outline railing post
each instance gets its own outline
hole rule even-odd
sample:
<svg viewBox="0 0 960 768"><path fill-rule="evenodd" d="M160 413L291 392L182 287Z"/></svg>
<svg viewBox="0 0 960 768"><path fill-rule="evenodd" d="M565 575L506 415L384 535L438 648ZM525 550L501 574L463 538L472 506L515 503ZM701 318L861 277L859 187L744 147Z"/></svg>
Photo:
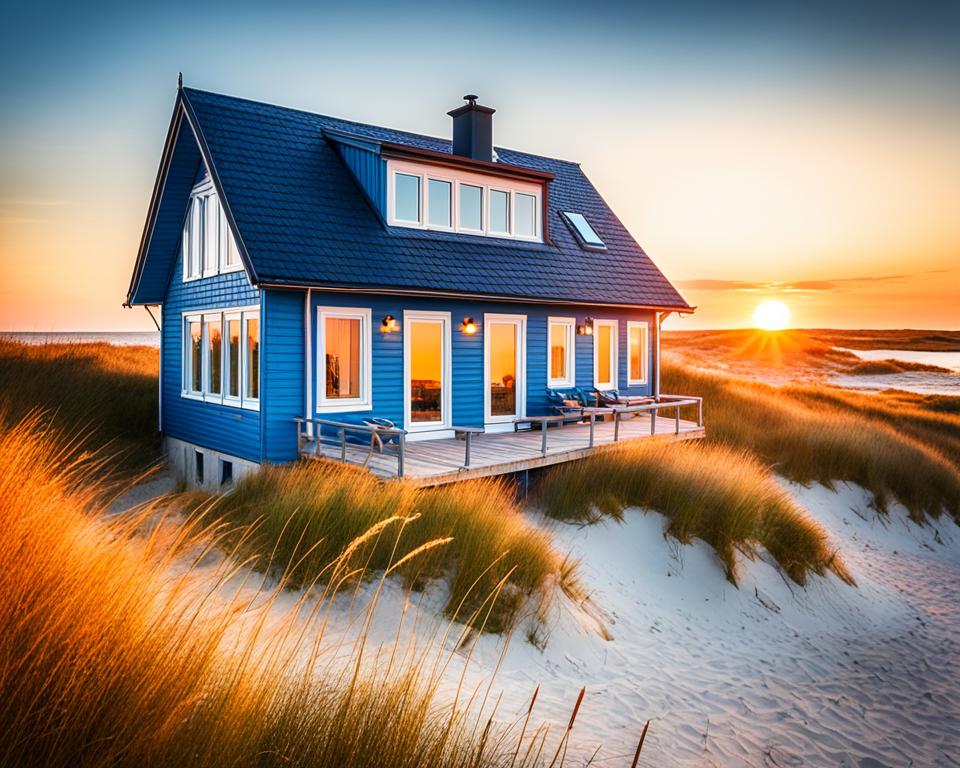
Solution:
<svg viewBox="0 0 960 768"><path fill-rule="evenodd" d="M468 430L465 434L465 458L464 467L469 468L471 461L471 442L472 432Z"/></svg>
<svg viewBox="0 0 960 768"><path fill-rule="evenodd" d="M405 439L405 433L400 433L398 442L399 448L398 454L397 471L398 477L402 478L404 474Z"/></svg>
<svg viewBox="0 0 960 768"><path fill-rule="evenodd" d="M703 427L703 399L698 397L698 418L697 423L698 427Z"/></svg>
<svg viewBox="0 0 960 768"><path fill-rule="evenodd" d="M651 415L651 435L656 435L656 428L657 408L653 407L650 411Z"/></svg>
<svg viewBox="0 0 960 768"><path fill-rule="evenodd" d="M590 416L589 444L590 449L594 447L594 430L596 417L596 413L591 413Z"/></svg>
<svg viewBox="0 0 960 768"><path fill-rule="evenodd" d="M614 442L617 442L619 438L620 416L620 411L615 409L614 414Z"/></svg>
<svg viewBox="0 0 960 768"><path fill-rule="evenodd" d="M339 436L341 444L341 461L346 462L346 448L347 450L345 435L346 432L344 427L339 429Z"/></svg>
<svg viewBox="0 0 960 768"><path fill-rule="evenodd" d="M541 430L542 434L541 447L541 452L543 456L547 455L547 420L541 420Z"/></svg>
<svg viewBox="0 0 960 768"><path fill-rule="evenodd" d="M678 404L675 408L675 434L679 436L680 430L680 405Z"/></svg>

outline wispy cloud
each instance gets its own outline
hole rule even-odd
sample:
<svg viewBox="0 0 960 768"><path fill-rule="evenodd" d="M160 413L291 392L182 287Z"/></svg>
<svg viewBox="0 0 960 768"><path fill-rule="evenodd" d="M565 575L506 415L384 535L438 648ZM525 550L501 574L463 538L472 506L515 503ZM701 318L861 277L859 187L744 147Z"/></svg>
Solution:
<svg viewBox="0 0 960 768"><path fill-rule="evenodd" d="M814 279L794 281L752 281L709 279L698 279L675 281L677 287L684 290L726 292L754 292L807 293L854 290L865 285L881 282L898 282L914 276L907 274L866 276L832 279ZM919 274L929 274L960 271L955 269L929 271Z"/></svg>

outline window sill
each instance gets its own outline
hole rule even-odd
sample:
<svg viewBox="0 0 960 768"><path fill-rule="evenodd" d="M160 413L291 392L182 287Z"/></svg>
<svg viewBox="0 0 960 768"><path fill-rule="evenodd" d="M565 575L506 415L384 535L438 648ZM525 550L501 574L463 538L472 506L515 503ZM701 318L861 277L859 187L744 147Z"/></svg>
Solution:
<svg viewBox="0 0 960 768"><path fill-rule="evenodd" d="M339 413L356 412L371 411L373 408L371 403L367 402L353 402L351 403L342 403L317 405L315 409L316 413Z"/></svg>
<svg viewBox="0 0 960 768"><path fill-rule="evenodd" d="M548 387L553 389L560 388L571 388L575 386L575 382L568 379L560 380L548 379Z"/></svg>

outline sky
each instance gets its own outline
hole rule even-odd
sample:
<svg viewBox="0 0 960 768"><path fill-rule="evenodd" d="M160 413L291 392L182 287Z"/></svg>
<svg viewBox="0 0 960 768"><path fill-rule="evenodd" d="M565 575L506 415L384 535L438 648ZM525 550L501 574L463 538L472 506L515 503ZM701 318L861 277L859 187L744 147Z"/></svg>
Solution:
<svg viewBox="0 0 960 768"><path fill-rule="evenodd" d="M448 112L470 91L495 108L496 144L578 161L634 236L698 312L670 322L673 329L748 327L755 305L770 298L786 302L796 327L960 328L960 4L738 3L475 2L211 3L20 3L0 3L0 331L150 330L153 326L143 309L122 309L175 96L178 71L186 85L444 137L451 135Z"/></svg>

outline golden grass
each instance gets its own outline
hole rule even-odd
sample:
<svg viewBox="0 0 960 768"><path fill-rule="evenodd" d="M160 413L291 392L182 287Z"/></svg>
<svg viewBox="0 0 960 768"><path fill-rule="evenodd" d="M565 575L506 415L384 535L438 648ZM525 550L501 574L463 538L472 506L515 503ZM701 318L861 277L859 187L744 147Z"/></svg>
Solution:
<svg viewBox="0 0 960 768"><path fill-rule="evenodd" d="M836 481L847 481L861 485L872 493L879 509L885 510L893 498L903 504L917 522L945 511L960 518L960 473L946 453L957 456L955 449L960 421L950 413L905 413L884 405L884 400L827 387L779 387L695 369L666 360L662 374L664 392L693 392L704 397L708 440L750 451L787 477L803 483L815 481L829 485Z"/></svg>
<svg viewBox="0 0 960 768"><path fill-rule="evenodd" d="M660 511L667 519L666 532L685 544L699 538L714 547L729 580L737 583L737 551L753 556L758 546L763 546L793 580L802 585L810 572L822 575L829 570L848 582L853 581L836 553L829 547L825 531L791 499L768 470L746 451L700 443L672 443L636 441L577 462L553 468L543 476L537 486L537 500L549 516L570 521L591 522L608 515L620 520L624 507L633 506Z"/></svg>
<svg viewBox="0 0 960 768"><path fill-rule="evenodd" d="M30 345L0 338L0 411L7 426L13 426L29 413L39 410L49 413L54 423L67 434L85 433L84 447L96 449L109 442L113 454L128 469L141 469L159 458L159 436L157 430L157 404L158 350L150 347L116 346L103 343L51 344Z"/></svg>
<svg viewBox="0 0 960 768"><path fill-rule="evenodd" d="M402 482L382 482L365 471L335 463L304 462L288 467L270 467L240 482L232 493L214 499L209 513L237 525L256 524L256 530L242 542L245 553L263 563L271 561L287 570L289 582L295 586L315 580L329 561L365 532L389 519L404 520L402 547L409 551L439 540L448 540L444 546L435 548L396 569L410 586L419 586L432 579L443 578L449 587L447 614L471 615L495 586L504 580L504 586L490 614L484 616L486 630L498 632L511 628L526 606L542 602L546 593L558 586L574 596L577 592L575 569L565 566L563 556L554 549L550 536L525 520L512 492L501 482L490 480L466 482L433 489L419 489ZM375 535L356 547L351 556L352 565L383 572L394 557L390 545Z"/></svg>
<svg viewBox="0 0 960 768"><path fill-rule="evenodd" d="M464 702L443 705L436 700L438 671L446 656L398 653L363 664L365 635L361 635L342 665L325 660L323 637L325 599L302 603L281 610L276 601L284 583L269 592L235 589L236 581L250 578L244 566L200 566L216 546L232 539L226 531L200 523L177 525L157 521L151 508L123 520L92 516L99 493L90 466L76 461L54 432L41 432L35 419L0 432L0 722L0 766L228 766L232 768L400 766L503 766L539 764L544 732L533 728L521 736L492 724ZM351 570L343 559L330 562L330 576L338 581Z"/></svg>

